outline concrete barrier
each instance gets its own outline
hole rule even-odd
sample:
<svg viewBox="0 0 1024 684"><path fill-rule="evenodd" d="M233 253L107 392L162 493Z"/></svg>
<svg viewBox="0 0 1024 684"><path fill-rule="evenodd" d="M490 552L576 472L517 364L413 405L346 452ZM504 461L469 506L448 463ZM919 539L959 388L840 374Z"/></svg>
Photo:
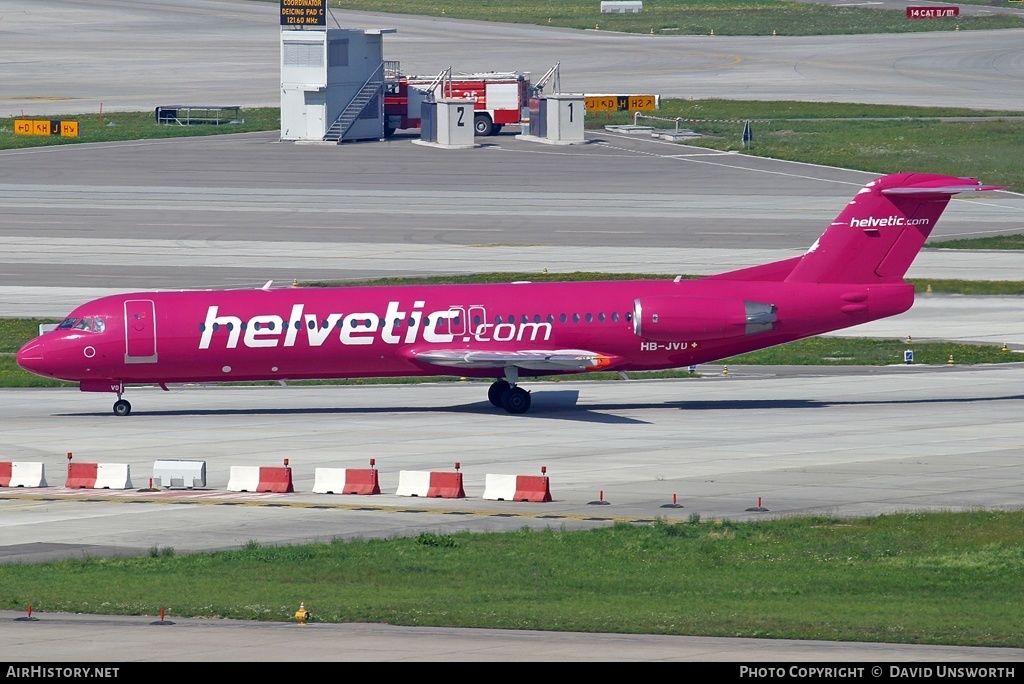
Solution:
<svg viewBox="0 0 1024 684"><path fill-rule="evenodd" d="M286 465L282 467L260 467L259 483L257 491L262 492L289 493L294 491L292 479L292 469Z"/></svg>
<svg viewBox="0 0 1024 684"><path fill-rule="evenodd" d="M254 492L258 490L260 479L260 468L253 466L231 466L227 490L238 492Z"/></svg>
<svg viewBox="0 0 1024 684"><path fill-rule="evenodd" d="M350 469L328 468L316 468L313 493L348 494L360 494L369 495L380 494L378 470L374 469Z"/></svg>
<svg viewBox="0 0 1024 684"><path fill-rule="evenodd" d="M270 492L283 493L294 492L291 469L290 467L268 467L232 466L230 472L228 491L246 492Z"/></svg>
<svg viewBox="0 0 1024 684"><path fill-rule="evenodd" d="M465 493L463 487L463 478L462 473L431 472L430 483L427 496L433 498L465 498Z"/></svg>
<svg viewBox="0 0 1024 684"><path fill-rule="evenodd" d="M521 476L517 476L516 492L514 496L514 501L545 502L549 502L553 500L550 493L549 478L546 476Z"/></svg>
<svg viewBox="0 0 1024 684"><path fill-rule="evenodd" d="M642 13L643 5L642 0L605 0L600 3L600 14L621 14Z"/></svg>
<svg viewBox="0 0 1024 684"><path fill-rule="evenodd" d="M129 464L105 463L69 463L68 470L68 476L65 484L65 488L76 489L128 489L132 487L130 476L130 468Z"/></svg>
<svg viewBox="0 0 1024 684"><path fill-rule="evenodd" d="M426 497L429 490L431 472L425 471L400 471L400 472L398 489L397 487L396 495L401 496Z"/></svg>
<svg viewBox="0 0 1024 684"><path fill-rule="evenodd" d="M548 476L526 476L487 474L485 478L485 489L483 498L488 500L511 501L547 502L552 500L550 492L549 480Z"/></svg>
<svg viewBox="0 0 1024 684"><path fill-rule="evenodd" d="M400 471L399 486L396 494L400 496L407 496L435 498L465 498L462 473L431 472L425 471Z"/></svg>
<svg viewBox="0 0 1024 684"><path fill-rule="evenodd" d="M95 488L97 477L98 464L94 463L69 463L68 468L68 473L64 488L75 489L90 489Z"/></svg>
<svg viewBox="0 0 1024 684"><path fill-rule="evenodd" d="M97 466L97 476L95 486L98 489L128 489L132 488L132 484L130 474L130 466L127 464L105 463L99 463Z"/></svg>
<svg viewBox="0 0 1024 684"><path fill-rule="evenodd" d="M0 462L0 487L46 487L43 462Z"/></svg>
<svg viewBox="0 0 1024 684"><path fill-rule="evenodd" d="M153 486L168 488L174 487L190 489L206 486L206 461L175 460L156 460L153 467Z"/></svg>

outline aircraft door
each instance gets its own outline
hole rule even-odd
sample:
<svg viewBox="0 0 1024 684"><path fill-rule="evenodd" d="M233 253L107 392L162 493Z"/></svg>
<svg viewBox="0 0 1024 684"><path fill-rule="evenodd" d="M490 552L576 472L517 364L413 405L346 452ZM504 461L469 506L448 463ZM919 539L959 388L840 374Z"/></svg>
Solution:
<svg viewBox="0 0 1024 684"><path fill-rule="evenodd" d="M464 334L465 322L465 316L464 309L459 306L451 306L445 317L440 318L436 327L436 332L443 335L461 336Z"/></svg>
<svg viewBox="0 0 1024 684"><path fill-rule="evenodd" d="M476 335L480 327L485 324L487 319L485 309L483 306L470 306L468 310L467 331L472 335Z"/></svg>
<svg viewBox="0 0 1024 684"><path fill-rule="evenodd" d="M437 333L451 335L455 338L460 338L464 341L469 341L470 336L475 335L478 327L486 322L486 315L484 307L477 305L468 307L456 306L450 306L446 317L439 320L436 329Z"/></svg>
<svg viewBox="0 0 1024 684"><path fill-rule="evenodd" d="M151 300L126 300L124 304L126 346L125 363L137 364L144 363L153 363L157 362L155 303Z"/></svg>

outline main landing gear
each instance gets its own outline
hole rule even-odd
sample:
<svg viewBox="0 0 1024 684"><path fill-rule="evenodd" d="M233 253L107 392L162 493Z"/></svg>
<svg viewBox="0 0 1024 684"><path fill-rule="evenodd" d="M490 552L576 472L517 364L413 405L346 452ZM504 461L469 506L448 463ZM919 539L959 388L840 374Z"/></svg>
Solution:
<svg viewBox="0 0 1024 684"><path fill-rule="evenodd" d="M519 373L511 372L506 368L506 375L514 378L513 383L503 378L493 382L488 391L488 399L493 406L504 409L511 414L522 414L527 412L531 405L530 393L514 384Z"/></svg>

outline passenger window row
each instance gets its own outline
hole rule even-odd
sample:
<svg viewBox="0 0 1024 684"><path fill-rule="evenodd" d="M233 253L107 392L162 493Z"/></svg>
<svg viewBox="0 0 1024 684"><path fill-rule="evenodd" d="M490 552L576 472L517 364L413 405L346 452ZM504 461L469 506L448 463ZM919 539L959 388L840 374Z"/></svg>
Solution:
<svg viewBox="0 0 1024 684"><path fill-rule="evenodd" d="M560 323L599 322L618 322L623 319L627 322L632 321L632 312L627 312L621 316L617 311L610 314L601 313L571 314L562 313L557 317ZM546 322L552 324L556 321L555 314L548 314L544 317L537 313L531 317L523 313L517 319L516 315L503 316L495 315L494 324L499 325L505 323L538 323ZM256 330L274 330L277 324L273 321L263 322L255 321L252 326ZM348 321L351 328L363 327L368 329L373 326L370 319L359 320L353 319ZM222 327L229 331L234 330L234 324L229 322L223 325L217 323L213 323L213 331L217 331ZM330 321L324 320L319 322L319 329L326 329L331 325ZM404 321L410 327L415 327L417 321L411 317ZM317 329L317 322L311 320L306 323L310 330ZM393 328L401 327L404 319L395 319ZM377 329L383 329L386 322L378 318ZM423 325L428 328L431 324L431 319L427 316L423 321ZM344 325L343 320L337 320L333 326L339 329ZM480 325L482 321L479 316L474 316L474 325ZM460 325L460 318L451 318L452 325ZM295 321L293 327L297 330L301 328L301 322ZM243 321L240 326L241 330L247 330L247 322ZM199 324L199 332L205 331L205 322ZM435 324L443 322L445 318L434 320ZM284 322L283 329L287 329L290 325Z"/></svg>

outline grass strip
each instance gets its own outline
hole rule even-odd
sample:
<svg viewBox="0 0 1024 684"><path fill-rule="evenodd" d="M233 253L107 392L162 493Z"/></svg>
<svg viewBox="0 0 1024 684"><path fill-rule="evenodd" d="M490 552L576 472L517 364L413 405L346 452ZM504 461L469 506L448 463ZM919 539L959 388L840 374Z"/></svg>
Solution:
<svg viewBox="0 0 1024 684"><path fill-rule="evenodd" d="M1019 606L1024 604L1024 553L1021 546L1022 510L887 514L870 518L797 517L751 522L705 522L695 513L686 522L620 523L590 531L526 530L508 533L424 533L410 538L341 541L289 547L269 547L251 542L238 551L177 555L172 548L153 548L148 556L0 566L0 608L16 610L31 604L35 610L155 616L162 607L171 615L289 622L301 601L320 622L375 622L404 625L719 636L1013 647L1024 646Z"/></svg>

